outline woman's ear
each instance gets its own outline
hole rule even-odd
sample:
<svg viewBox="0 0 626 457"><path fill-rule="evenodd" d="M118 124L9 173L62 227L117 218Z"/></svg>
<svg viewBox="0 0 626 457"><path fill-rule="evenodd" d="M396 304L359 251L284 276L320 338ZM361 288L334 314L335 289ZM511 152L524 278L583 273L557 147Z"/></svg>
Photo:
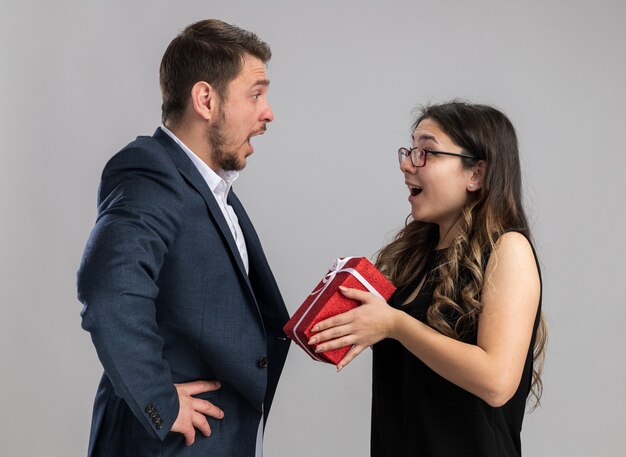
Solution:
<svg viewBox="0 0 626 457"><path fill-rule="evenodd" d="M480 160L473 168L472 175L468 184L467 189L470 193L478 190L482 188L487 165L485 160Z"/></svg>

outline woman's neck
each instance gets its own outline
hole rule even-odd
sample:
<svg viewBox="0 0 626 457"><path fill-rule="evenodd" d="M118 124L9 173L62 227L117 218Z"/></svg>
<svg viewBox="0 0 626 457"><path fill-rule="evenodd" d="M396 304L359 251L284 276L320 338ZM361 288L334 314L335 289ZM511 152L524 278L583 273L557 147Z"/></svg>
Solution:
<svg viewBox="0 0 626 457"><path fill-rule="evenodd" d="M449 248L457 234L459 229L458 222L448 226L439 225L439 239L437 243L435 248L438 250Z"/></svg>

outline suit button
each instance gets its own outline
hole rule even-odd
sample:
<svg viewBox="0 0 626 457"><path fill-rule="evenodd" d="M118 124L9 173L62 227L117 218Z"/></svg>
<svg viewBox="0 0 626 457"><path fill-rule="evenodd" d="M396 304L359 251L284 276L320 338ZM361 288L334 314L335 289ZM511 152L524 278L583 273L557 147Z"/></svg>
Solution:
<svg viewBox="0 0 626 457"><path fill-rule="evenodd" d="M268 360L265 356L258 360L258 366L261 368L266 368L268 365Z"/></svg>

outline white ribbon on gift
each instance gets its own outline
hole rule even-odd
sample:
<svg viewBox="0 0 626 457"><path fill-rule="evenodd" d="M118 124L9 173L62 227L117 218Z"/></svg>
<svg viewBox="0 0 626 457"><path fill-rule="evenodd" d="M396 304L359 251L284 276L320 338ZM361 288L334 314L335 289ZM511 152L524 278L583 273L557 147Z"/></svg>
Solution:
<svg viewBox="0 0 626 457"><path fill-rule="evenodd" d="M328 274L323 278L322 282L324 285L316 291L314 291L309 295L318 295L310 304L294 327L294 336L301 347L314 359L320 361L326 361L322 357L313 351L309 346L307 342L303 342L298 334L298 328L301 324L309 312L314 306L323 293L330 285L338 273L347 272L353 276L370 292L376 296L384 300L384 299L376 289L356 270L352 268L343 268L349 261L356 257L346 257L344 258L339 258L335 260Z"/></svg>

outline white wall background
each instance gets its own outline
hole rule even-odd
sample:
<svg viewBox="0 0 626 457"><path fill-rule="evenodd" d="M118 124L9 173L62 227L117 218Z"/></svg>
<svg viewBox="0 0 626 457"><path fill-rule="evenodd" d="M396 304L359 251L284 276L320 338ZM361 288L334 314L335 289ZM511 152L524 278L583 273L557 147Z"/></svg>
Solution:
<svg viewBox="0 0 626 457"><path fill-rule="evenodd" d="M101 369L88 334L80 329L80 306L75 297L75 271L95 216L95 197L101 169L108 158L138 134L151 134L161 118L157 68L166 45L185 25L214 16L256 32L272 46L270 101L277 117L265 136L255 140L256 152L236 186L257 228L292 313L337 256L374 254L402 224L409 210L394 151L408 141L414 106L458 97L499 106L510 116L520 135L527 200L544 274L544 305L551 331L542 407L526 418L523 439L525 456L626 456L626 373L623 329L626 318L623 266L626 256L624 190L626 108L625 3L617 0L505 1L250 1L23 1L0 0L0 10L0 371L0 456L85 456L93 397ZM296 346L292 347L266 432L266 456L364 456L369 450L370 354L364 354L338 376L331 366L314 363Z"/></svg>

